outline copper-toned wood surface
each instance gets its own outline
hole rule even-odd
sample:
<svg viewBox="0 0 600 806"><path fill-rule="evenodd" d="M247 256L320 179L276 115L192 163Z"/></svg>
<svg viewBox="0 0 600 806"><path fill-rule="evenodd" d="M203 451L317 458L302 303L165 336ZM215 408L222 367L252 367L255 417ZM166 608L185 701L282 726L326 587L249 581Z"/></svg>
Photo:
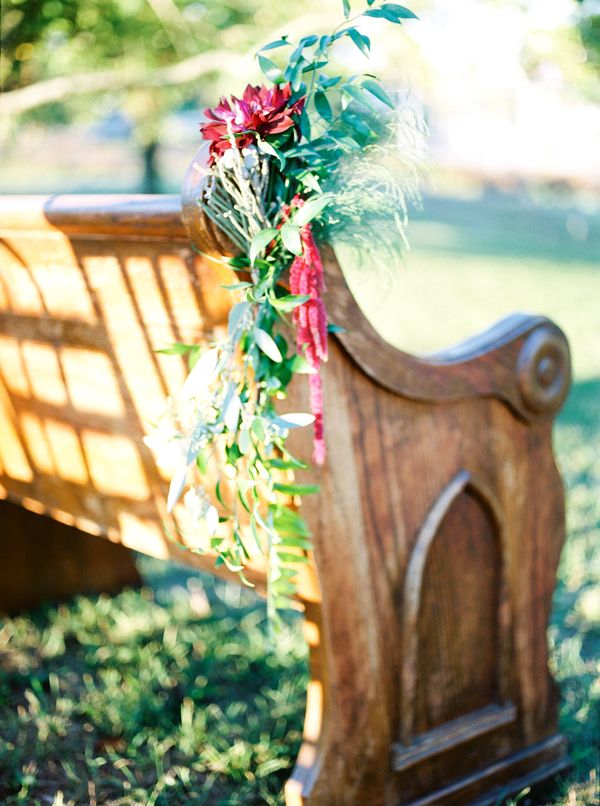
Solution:
<svg viewBox="0 0 600 806"><path fill-rule="evenodd" d="M34 513L8 501L0 501L0 553L2 568L0 575L0 613L13 613L45 603L66 600L79 593L115 593L128 585L140 585L140 578L131 552L118 543L97 539L68 525Z"/></svg>
<svg viewBox="0 0 600 806"><path fill-rule="evenodd" d="M329 312L348 332L334 340L324 374L328 460L324 469L312 472L322 489L303 509L314 533L315 558L300 586L312 670L303 747L285 793L288 804L435 804L494 803L501 787L518 788L562 768L565 748L556 733L555 691L548 669L545 632L564 529L563 493L551 450L551 423L569 388L569 353L562 331L542 317L516 316L463 346L428 359L408 356L383 342L352 299L331 250L325 249ZM0 464L0 484L12 500L157 556L178 558L208 569L213 559L181 551L166 539L161 527L168 483L141 439L168 393L177 393L185 371L178 358L153 352L174 340L203 341L223 331L230 298L220 287L230 271L217 262L201 260L188 248L176 198L60 197L51 199L3 200L0 206ZM307 406L304 378L294 381L290 408ZM311 434L294 432L295 451L309 457ZM263 570L256 566L252 579L260 584ZM215 239L197 246L214 252Z"/></svg>

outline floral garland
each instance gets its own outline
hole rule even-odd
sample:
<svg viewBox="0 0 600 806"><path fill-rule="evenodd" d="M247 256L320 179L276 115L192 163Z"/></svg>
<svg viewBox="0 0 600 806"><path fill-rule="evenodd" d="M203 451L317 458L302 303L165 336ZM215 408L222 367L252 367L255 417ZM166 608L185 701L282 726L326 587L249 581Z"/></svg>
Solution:
<svg viewBox="0 0 600 806"><path fill-rule="evenodd" d="M313 462L321 466L326 460L321 366L327 359L328 322L323 293L326 288L317 238L374 238L396 252L405 244L406 202L415 196L417 138L400 142L399 133L419 130L400 118L396 105L373 75L329 75L330 49L343 40L368 57L372 43L357 25L366 18L378 18L397 24L416 16L402 5L368 0L362 12L352 17L348 0L343 1L344 21L329 35L309 35L292 44L286 36L266 45L257 56L261 70L272 86L247 86L241 98L222 98L216 108L206 110L201 130L210 147L197 214L211 219L238 256L223 261L237 270L240 281L226 287L236 298L229 315L227 338L202 349L194 345L176 344L163 352L189 355L190 371L177 402L172 401L146 444L176 461L166 507L170 514L184 492L187 548L217 553L217 561L244 578L244 568L255 555L267 556L268 614L291 604L298 563L307 562L311 534L297 510L303 496L318 491L318 486L296 484L293 473L308 466L290 453L286 440L292 429L313 424L314 433ZM311 413L278 413L274 401L283 400L294 374L307 374ZM265 56L265 52L291 50L284 67Z"/></svg>

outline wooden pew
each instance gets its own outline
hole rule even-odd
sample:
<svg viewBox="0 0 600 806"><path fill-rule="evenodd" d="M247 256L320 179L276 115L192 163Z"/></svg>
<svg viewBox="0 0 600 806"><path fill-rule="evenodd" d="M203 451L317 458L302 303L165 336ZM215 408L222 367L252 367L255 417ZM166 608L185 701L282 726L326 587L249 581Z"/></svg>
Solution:
<svg viewBox="0 0 600 806"><path fill-rule="evenodd" d="M322 486L303 511L314 534L314 558L298 586L311 658L304 742L286 792L286 803L316 806L399 804L494 804L500 790L514 791L558 773L566 764L564 741L556 732L556 694L547 666L546 628L564 530L563 492L550 445L552 422L567 393L570 380L569 352L563 332L543 317L514 315L461 346L427 359L406 355L383 342L352 299L331 249L325 249L328 312L349 331L335 336L324 373L328 460L324 469L310 473ZM161 525L168 482L141 440L169 394L177 394L185 373L180 359L154 352L176 340L201 342L223 333L230 301L220 284L232 280L228 268L198 258L189 248L178 197L57 197L6 197L0 201L0 486L1 496L71 527L75 541L83 531L129 548L215 572L212 558L186 552L167 539ZM60 573L42 558L47 575L44 597L59 589ZM0 608L8 606L2 597L14 569L5 561L0 567ZM296 451L310 457L310 432L295 434ZM292 408L307 405L302 378L294 384ZM264 584L264 569L257 563L248 575L259 587ZM2 511L2 540L7 543L7 508ZM18 539L28 543L27 525Z"/></svg>

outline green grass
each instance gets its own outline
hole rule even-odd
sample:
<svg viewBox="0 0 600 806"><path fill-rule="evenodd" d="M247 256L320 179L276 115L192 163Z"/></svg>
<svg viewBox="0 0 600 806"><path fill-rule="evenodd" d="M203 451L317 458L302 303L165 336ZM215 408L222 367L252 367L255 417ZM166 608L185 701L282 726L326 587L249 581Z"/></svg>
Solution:
<svg viewBox="0 0 600 806"><path fill-rule="evenodd" d="M269 644L264 627L264 607L249 592L149 560L141 560L147 586L112 597L80 597L73 602L0 621L0 803L5 804L232 804L281 803L280 791L299 745L307 675L305 650L298 618L291 616L275 646ZM355 274L352 281L380 330L400 347L416 351L434 350L490 324L497 317L519 308L549 314L567 333L573 349L575 376L572 393L558 421L554 442L567 493L568 538L561 562L549 635L551 665L561 691L560 727L569 740L573 769L543 803L588 805L598 801L593 779L598 757L600 685L600 340L600 220L589 217L586 241L572 240L568 227L581 235L581 214L559 209L542 209L496 200L467 204L433 200L412 227L413 249L398 280L383 279L383 291L374 292Z"/></svg>
<svg viewBox="0 0 600 806"><path fill-rule="evenodd" d="M64 792L64 803L159 804L185 803L233 804L278 803L280 790L299 746L307 676L298 618L291 618L273 647L266 638L264 607L249 593L204 576L202 585L192 573L144 559L141 564L153 586L111 597L78 597L72 603L5 621L1 631L0 702L4 703L0 717L0 803L7 804L52 803L56 792Z"/></svg>

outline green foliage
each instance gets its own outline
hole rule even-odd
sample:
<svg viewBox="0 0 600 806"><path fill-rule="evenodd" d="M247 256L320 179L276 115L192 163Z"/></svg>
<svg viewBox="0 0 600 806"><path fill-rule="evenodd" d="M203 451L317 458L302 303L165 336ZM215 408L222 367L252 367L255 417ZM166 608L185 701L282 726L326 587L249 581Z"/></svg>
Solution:
<svg viewBox="0 0 600 806"><path fill-rule="evenodd" d="M400 25L405 20L417 17L405 7L392 3L379 3L374 1L366 4L360 12L348 20L351 10L348 2L343 5L345 20L329 34L304 36L296 45L288 39L270 42L260 50L258 58L263 74L272 81L289 81L295 93L305 99L305 111L300 125L302 136L298 144L285 150L286 161L292 161L285 167L285 175L301 184L309 176L309 183L319 182L334 174L342 158L379 142L382 137L381 109L373 102L373 98L392 109L396 106L376 77L368 74L346 76L329 73L333 47L345 40L350 41L362 55L370 55L371 40L357 28L362 18L375 17ZM292 53L286 53L287 62L278 68L278 63L261 55L264 50L272 51L285 45L293 47ZM282 201L289 201L291 190Z"/></svg>
<svg viewBox="0 0 600 806"><path fill-rule="evenodd" d="M276 526L275 515L284 503L280 496L300 497L318 491L317 487L281 479L281 459L287 460L286 442L290 429L313 423L318 412L277 414L273 401L284 399L294 373L318 372L320 361L327 356L324 344L310 353L305 344L288 352L286 315L309 303L309 294L282 294L279 284L283 274L297 257L296 272L322 272L311 230L337 202L336 192L323 192L324 182L332 180L347 152L360 153L381 140L382 126L377 123L382 107L395 105L373 75L329 75L331 49L346 38L364 54L371 42L357 29L357 20L374 15L396 24L413 15L402 6L374 1L364 6L362 12L349 19L350 5L344 5L345 20L329 34L303 35L297 43L286 37L269 42L257 56L259 68L275 88L246 88L243 99L225 98L211 113L201 133L210 141L210 157L197 206L243 254L230 264L249 269L250 280L229 287L236 296L229 315L227 340L215 344L198 359L183 387L182 402L167 431L167 442L179 444L181 457L173 474L166 507L170 513L189 483L184 500L195 527L200 527L200 540L193 542L195 552L207 550L206 536L220 563L241 574L255 547L266 557L268 572L268 612L290 604L296 564L308 561L306 554L291 551ZM230 470L229 481L236 489L235 499L251 517L249 526L235 506L224 506L221 486L224 461ZM196 478L198 450L212 456L201 479ZM391 197L394 223L399 220L397 209L405 209L404 198ZM217 530L223 523L229 524L233 542ZM211 473L218 478L214 493L204 478ZM303 551L308 550L307 528L304 524L302 537ZM323 280L319 275L311 294L318 294ZM171 350L181 352L186 346L176 345ZM187 413L193 402L193 418Z"/></svg>

